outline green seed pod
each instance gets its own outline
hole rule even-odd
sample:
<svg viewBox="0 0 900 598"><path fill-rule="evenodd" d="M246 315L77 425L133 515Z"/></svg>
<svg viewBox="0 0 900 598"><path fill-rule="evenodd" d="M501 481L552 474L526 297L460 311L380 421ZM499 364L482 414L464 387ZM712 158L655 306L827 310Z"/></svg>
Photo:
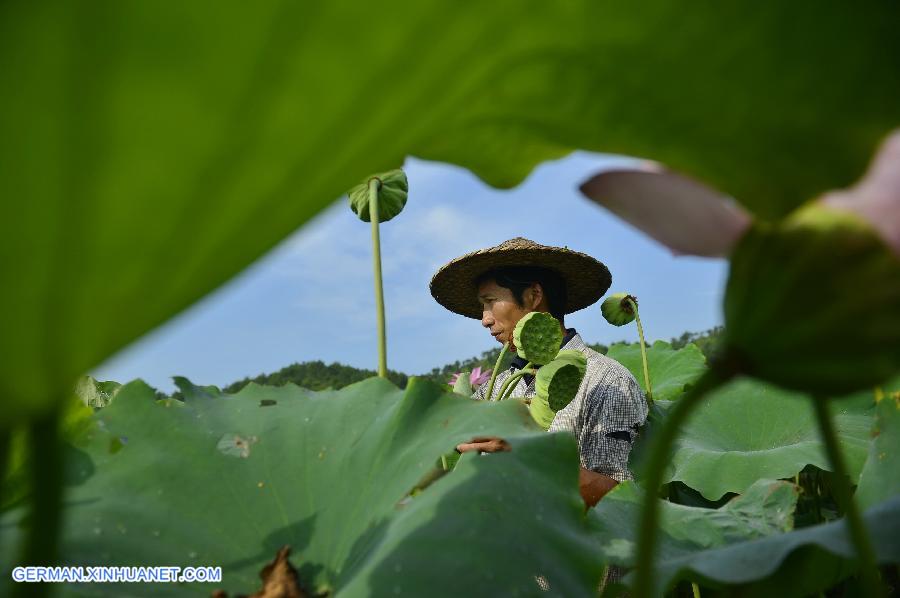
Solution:
<svg viewBox="0 0 900 598"><path fill-rule="evenodd" d="M833 210L814 204L799 210L777 225L758 224L749 230L733 251L725 299L725 359L737 370L789 388L830 397L878 385L900 369L900 260L865 221L850 213Z"/></svg>
<svg viewBox="0 0 900 598"><path fill-rule="evenodd" d="M531 312L519 320L514 330L513 341L519 356L535 365L542 365L550 362L558 354L563 335L559 321L549 313L543 312Z"/></svg>
<svg viewBox="0 0 900 598"><path fill-rule="evenodd" d="M546 397L539 397L535 396L531 400L529 408L530 415L539 426L544 430L548 430L556 414L550 407Z"/></svg>
<svg viewBox="0 0 900 598"><path fill-rule="evenodd" d="M637 299L633 296L623 293L617 293L608 297L601 305L601 310L604 317L609 323L615 326L623 326L635 320L635 311L630 301L637 305Z"/></svg>
<svg viewBox="0 0 900 598"><path fill-rule="evenodd" d="M464 371L459 373L457 378L453 386L453 392L459 394L466 396L470 396L473 391L469 371Z"/></svg>
<svg viewBox="0 0 900 598"><path fill-rule="evenodd" d="M550 408L554 413L566 407L576 395L586 371L586 358L582 352L575 350L561 350L554 360L538 369L535 382L536 396L547 402Z"/></svg>
<svg viewBox="0 0 900 598"><path fill-rule="evenodd" d="M354 187L348 192L351 209L363 221L370 222L369 196L369 180L376 179L380 181L378 193L378 222L387 222L400 213L406 204L408 193L408 182L405 174L400 168L386 172L371 176Z"/></svg>

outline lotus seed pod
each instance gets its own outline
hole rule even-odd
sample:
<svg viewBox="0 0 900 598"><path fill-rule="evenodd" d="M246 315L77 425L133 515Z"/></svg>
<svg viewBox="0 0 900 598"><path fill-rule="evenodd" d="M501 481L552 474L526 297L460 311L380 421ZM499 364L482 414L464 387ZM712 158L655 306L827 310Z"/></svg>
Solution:
<svg viewBox="0 0 900 598"><path fill-rule="evenodd" d="M537 373L535 383L536 396L546 400L550 408L554 413L566 407L576 395L586 371L586 358L582 352L575 350L562 350L554 360L540 368Z"/></svg>
<svg viewBox="0 0 900 598"><path fill-rule="evenodd" d="M756 224L734 248L725 299L725 358L742 372L794 389L832 397L879 384L900 370L900 260L865 221L851 213L810 204L776 225Z"/></svg>
<svg viewBox="0 0 900 598"><path fill-rule="evenodd" d="M635 312L634 308L631 304L631 300L637 306L637 299L633 296L623 293L617 293L608 297L601 305L601 310L604 317L609 323L615 326L623 326L635 320Z"/></svg>
<svg viewBox="0 0 900 598"><path fill-rule="evenodd" d="M559 351L563 336L559 321L549 313L543 312L531 312L519 320L514 330L513 341L519 356L535 365L542 365L552 361Z"/></svg>
<svg viewBox="0 0 900 598"><path fill-rule="evenodd" d="M351 209L363 221L370 222L369 194L369 181L377 178L380 182L378 193L378 222L387 222L400 213L403 209L407 200L408 192L408 183L406 175L402 170L397 169L369 177L351 189L348 193Z"/></svg>
<svg viewBox="0 0 900 598"><path fill-rule="evenodd" d="M453 386L453 392L461 395L470 396L473 391L469 372L465 371L459 373L457 378Z"/></svg>
<svg viewBox="0 0 900 598"><path fill-rule="evenodd" d="M536 423L544 430L548 430L556 414L550 407L546 397L540 397L536 396L532 398L529 408L529 413Z"/></svg>

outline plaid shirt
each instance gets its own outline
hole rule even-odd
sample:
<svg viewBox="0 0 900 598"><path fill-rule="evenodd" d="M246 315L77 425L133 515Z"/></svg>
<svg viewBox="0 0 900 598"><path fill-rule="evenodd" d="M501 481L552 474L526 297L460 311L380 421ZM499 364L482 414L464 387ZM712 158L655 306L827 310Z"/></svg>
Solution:
<svg viewBox="0 0 900 598"><path fill-rule="evenodd" d="M644 394L630 371L619 363L587 347L580 336L576 333L562 348L580 350L587 358L586 373L576 396L571 403L557 413L548 431L570 431L577 439L582 467L608 476L619 481L634 479L628 467L628 458L633 443L637 438L639 427L645 422L648 410ZM533 377L529 383L519 378L511 397L528 398L536 395ZM497 374L494 390L495 394L508 377L517 371L512 367ZM488 382L479 386L473 394L473 399L484 400Z"/></svg>

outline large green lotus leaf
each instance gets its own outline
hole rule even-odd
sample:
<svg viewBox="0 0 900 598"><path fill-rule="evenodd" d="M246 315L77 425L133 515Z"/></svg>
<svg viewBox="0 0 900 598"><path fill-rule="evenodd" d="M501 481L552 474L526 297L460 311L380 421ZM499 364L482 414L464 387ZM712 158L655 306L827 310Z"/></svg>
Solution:
<svg viewBox="0 0 900 598"><path fill-rule="evenodd" d="M893 496L900 496L900 402L891 398L886 398L878 402L875 428L873 433L875 437L869 448L869 453L860 475L858 488L855 495L858 503L864 508L874 505Z"/></svg>
<svg viewBox="0 0 900 598"><path fill-rule="evenodd" d="M65 563L88 565L220 565L223 569L222 589L248 594L259 587L258 572L285 543L293 548L291 559L308 588L350 596L529 595L539 590L535 576L543 576L558 595L587 595L598 586L601 572L596 542L590 535L577 487L578 459L576 444L570 435L542 433L519 401L476 402L447 393L437 385L413 379L405 391L375 377L337 391L310 392L291 385L279 388L250 385L235 395L210 393L181 380L185 401L154 401L154 391L138 380L122 388L114 402L94 415L94 424L75 444L89 458L94 470L85 482L66 493L61 552ZM481 433L501 435L511 443L511 452L482 456L466 453L453 471L435 480L437 456ZM213 586L128 585L128 595L210 594ZM122 586L97 584L84 588L67 588L92 595L121 595ZM22 513L13 510L4 518L4 550L13 548L13 524ZM408 497L414 487L425 489Z"/></svg>
<svg viewBox="0 0 900 598"><path fill-rule="evenodd" d="M0 295L3 419L9 422L62 399L77 375L219 286L364 177L396 167L410 154L461 164L495 185L516 185L538 162L580 148L645 156L711 182L764 215L780 214L820 191L851 182L861 171L877 140L900 120L900 58L896 38L898 3L718 2L694 11L687 25L681 5L664 0L640 3L456 2L199 2L171 4L147 0L72 2L58 1L0 3L0 88L15 91L0 95L0 274L6 283Z"/></svg>
<svg viewBox="0 0 900 598"><path fill-rule="evenodd" d="M705 357L696 345L691 343L678 350L672 349L670 343L663 341L656 341L647 351L648 365L654 400L670 401L679 398L688 386L697 380L707 368ZM620 344L610 346L607 355L621 363L629 369L641 386L642 390L646 391L640 347L638 343Z"/></svg>
<svg viewBox="0 0 900 598"><path fill-rule="evenodd" d="M672 564L716 548L787 531L793 528L793 515L798 495L796 487L787 482L760 479L742 495L731 500L718 510L680 505L660 500L660 539L656 556L659 575L657 582L663 589L675 581L680 569ZM591 510L591 521L602 544L602 555L612 564L633 566L636 543L635 535L639 506L644 494L634 482L626 482L619 485Z"/></svg>
<svg viewBox="0 0 900 598"><path fill-rule="evenodd" d="M728 492L742 493L758 479L786 478L795 475L809 463L830 472L831 468L820 436L811 399L805 395L788 391L751 379L738 379L715 391L692 414L678 436L673 457L666 474L666 481L679 480L700 492L709 500L717 500ZM833 401L830 406L849 474L855 484L866 458L873 419L874 398L870 391Z"/></svg>
<svg viewBox="0 0 900 598"><path fill-rule="evenodd" d="M550 47L583 48L584 1L561 7L537 1L407 3L236 1L166 4L148 0L69 2L61 1L0 3L0 88L16 92L0 95L0 269L5 282L0 304L3 317L0 424L64 399L76 377L126 343L163 322L233 276L364 177L400 166L406 156L428 147L430 139L455 137L453 144L471 144L447 122L513 66L540 61ZM527 162L494 156L493 173L526 171L550 155L544 150ZM550 83L547 76L518 86L526 94ZM492 148L466 150L487 155Z"/></svg>
<svg viewBox="0 0 900 598"><path fill-rule="evenodd" d="M752 596L807 596L832 586L855 571L855 550L842 520L788 532L797 496L792 483L761 480L718 510L684 506L661 501L662 525L655 564L661 587L685 579L698 582L706 587L719 588L728 585L729 595ZM603 545L603 554L610 562L632 567L641 496L632 484L621 484L591 511L592 524ZM880 563L896 563L900 558L900 495L868 510L864 515Z"/></svg>

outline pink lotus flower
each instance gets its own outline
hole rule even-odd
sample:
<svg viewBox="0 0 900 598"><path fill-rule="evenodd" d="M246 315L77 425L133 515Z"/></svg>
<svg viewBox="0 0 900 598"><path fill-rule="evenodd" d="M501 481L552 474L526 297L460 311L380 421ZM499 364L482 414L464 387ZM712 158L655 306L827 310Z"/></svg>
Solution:
<svg viewBox="0 0 900 598"><path fill-rule="evenodd" d="M470 384L474 388L488 381L490 378L492 372L491 368L483 372L480 366L475 368L469 375ZM450 386L454 386L463 372L453 374L453 375L448 383Z"/></svg>

